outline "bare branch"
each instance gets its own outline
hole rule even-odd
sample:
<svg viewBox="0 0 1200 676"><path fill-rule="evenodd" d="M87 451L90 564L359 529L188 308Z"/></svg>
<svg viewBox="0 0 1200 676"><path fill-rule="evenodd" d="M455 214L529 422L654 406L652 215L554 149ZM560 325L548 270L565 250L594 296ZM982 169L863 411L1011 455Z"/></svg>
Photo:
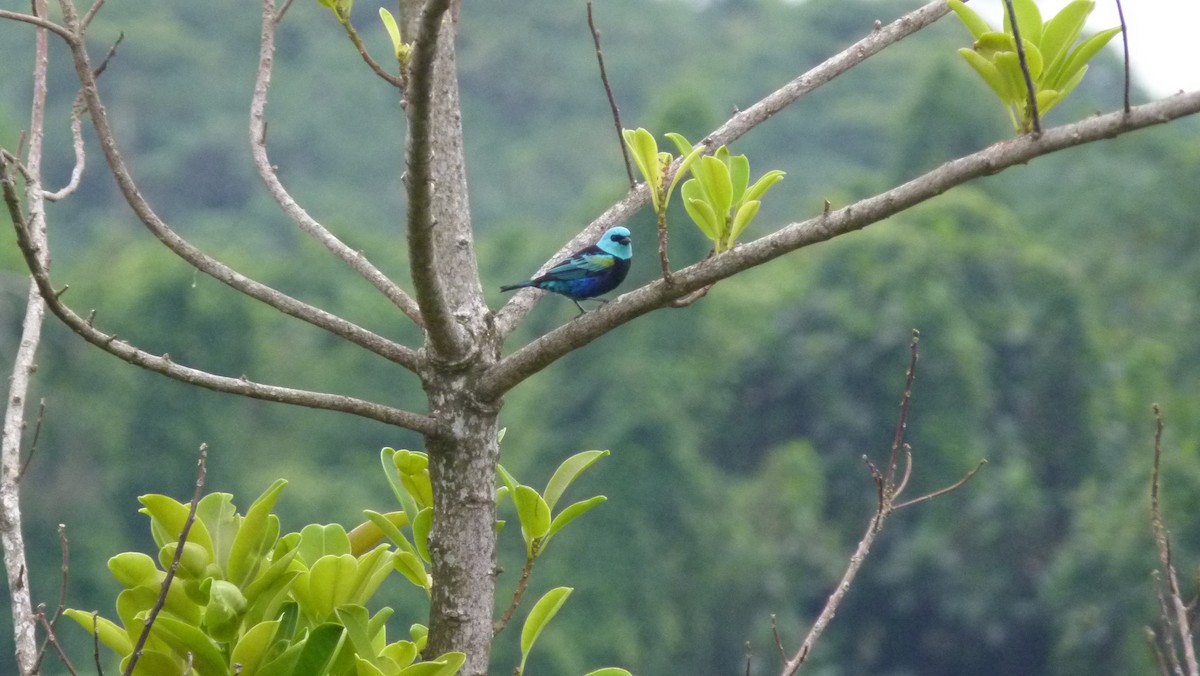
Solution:
<svg viewBox="0 0 1200 676"><path fill-rule="evenodd" d="M440 33L452 0L428 0L421 13L410 66L406 187L408 194L408 210L407 221L410 259L416 298L423 312L429 341L440 358L450 361L461 360L471 353L468 337L462 326L455 321L442 276L453 272L447 269L446 250L436 247L435 228L452 228L452 223L438 223L435 214L434 184L435 170L433 139L435 128L433 91L438 69ZM453 40L454 27L449 22L445 40ZM438 153L455 153L453 148L439 146ZM438 105L445 106L451 102L438 100ZM446 53L452 56L453 50L450 43ZM453 158L439 158L453 163ZM450 189L439 184L438 189Z"/></svg>
<svg viewBox="0 0 1200 676"><path fill-rule="evenodd" d="M11 190L12 178L5 174L0 176L5 199L16 227L18 244L32 273L41 294L52 312L70 328L90 343L134 365L204 388L263 400L347 413L392 424L425 434L434 433L437 429L436 421L430 417L351 397L256 383L244 377L236 378L221 376L178 364L167 355L153 355L94 327L94 320L81 317L64 304L53 288L47 271L36 261L36 251L31 245Z"/></svg>
<svg viewBox="0 0 1200 676"><path fill-rule="evenodd" d="M1200 91L1179 94L1130 109L1130 113L1116 112L1045 130L1039 137L1029 136L1001 141L975 153L956 159L904 184L841 209L786 226L773 233L673 273L675 284L669 288L659 279L623 295L520 348L497 363L481 378L481 396L492 400L557 359L621 325L700 288L812 244L867 227L970 180L995 173L1046 154L1116 136L1200 112ZM617 206L629 208L628 199Z"/></svg>
<svg viewBox="0 0 1200 676"><path fill-rule="evenodd" d="M0 19L7 19L31 24L40 28L48 30L69 41L73 38L67 29L60 25L40 17L7 10L0 9Z"/></svg>
<svg viewBox="0 0 1200 676"><path fill-rule="evenodd" d="M138 638L123 674L129 676L133 673L136 665L142 655L154 623L165 604L167 596L180 562L190 531L195 520L198 504L201 498L206 477L207 443L202 443L199 448L198 467L194 490L186 519L181 529L172 561L162 582L160 592L154 604L146 617L143 629Z"/></svg>
<svg viewBox="0 0 1200 676"><path fill-rule="evenodd" d="M366 64L370 67L375 74L398 89L404 91L406 85L404 74L394 75L384 70L369 54L347 15L344 20L340 20L349 38Z"/></svg>
<svg viewBox="0 0 1200 676"><path fill-rule="evenodd" d="M386 339L317 307L302 302L245 276L213 258L177 234L159 217L141 194L117 147L116 141L98 92L97 85L84 42L81 23L71 0L60 0L65 23L70 31L66 37L91 118L107 162L122 194L131 208L151 233L174 253L200 271L251 297L284 313L312 324L410 369L416 369L417 359L415 351Z"/></svg>
<svg viewBox="0 0 1200 676"><path fill-rule="evenodd" d="M49 624L46 619L43 606L39 606L36 616L38 620L47 634L47 638L51 645L53 645L59 657L67 671L73 676L77 676L77 671L73 666L69 658L59 643L53 629Z"/></svg>
<svg viewBox="0 0 1200 676"><path fill-rule="evenodd" d="M893 511L897 511L904 508L929 501L958 489L964 485L973 478L981 468L989 462L985 459L981 459L976 466L960 479L954 483L945 487L928 494L894 505Z"/></svg>
<svg viewBox="0 0 1200 676"><path fill-rule="evenodd" d="M587 12L587 23L592 35L599 68L600 77L608 100L615 125L618 143L622 154L629 181L630 189L635 189L637 184L633 173L630 159L623 135L623 126L621 122L619 109L607 76L600 39L600 34L594 23L592 0L588 0L586 4Z"/></svg>
<svg viewBox="0 0 1200 676"><path fill-rule="evenodd" d="M1041 133L1041 128L1036 97L1036 90L1028 64L1025 51L1013 5L1013 0L1004 0L1014 41L1016 45L1019 62L1027 92L1027 107L1030 116L1032 132L1036 135Z"/></svg>
<svg viewBox="0 0 1200 676"><path fill-rule="evenodd" d="M530 555L523 566L522 571L510 603L500 618L493 623L493 636L498 635L504 629L519 605L527 588L533 566L537 556Z"/></svg>
<svg viewBox="0 0 1200 676"><path fill-rule="evenodd" d="M250 111L249 133L254 163L259 175L273 198L290 219L333 254L360 274L415 323L419 326L423 324L417 304L409 295L378 269L360 252L349 247L308 214L293 198L280 181L268 156L266 145L266 117L265 112L272 75L277 21L273 0L263 0L263 15L258 69Z"/></svg>
<svg viewBox="0 0 1200 676"><path fill-rule="evenodd" d="M38 442L43 424L46 404L43 397L39 403L38 414L35 423L33 436L31 440L29 449L17 475L17 482L21 481L38 448ZM40 298L40 292L38 297Z"/></svg>
<svg viewBox="0 0 1200 676"><path fill-rule="evenodd" d="M934 0L883 27L874 25L868 35L745 109L737 112L716 130L701 141L710 149L729 144L799 99L891 45L933 23L950 11L944 0ZM553 262L593 242L608 228L625 223L631 216L651 201L643 185L630 191L548 259L547 267ZM497 315L496 326L501 337L508 336L544 294L517 292Z"/></svg>
<svg viewBox="0 0 1200 676"><path fill-rule="evenodd" d="M36 618L32 602L22 526L19 492L23 464L21 460L22 434L25 428L25 408L44 322L45 306L32 279L28 290L21 338L14 360L4 412L3 439L0 445L0 536L12 614L16 664L21 674L35 674L38 655L36 637ZM48 29L40 17L46 15L46 0L36 0L32 3L35 21L30 22L47 29L35 31L33 86L28 149L24 166L27 204L29 211L28 237L44 252L47 239L43 193L40 179L44 139L48 57ZM3 152L0 156L0 176L10 209L15 209L19 218L23 218L17 200L15 183L8 172L8 167L19 160ZM40 264L49 265L48 255L43 253L36 258Z"/></svg>
<svg viewBox="0 0 1200 676"><path fill-rule="evenodd" d="M1159 498L1160 480L1160 467L1162 443L1163 423L1159 404L1154 404L1155 429L1152 474L1151 481L1151 515L1152 527L1159 554L1163 583L1166 587L1168 600L1174 615L1174 622L1164 607L1163 613L1168 636L1172 625L1182 646L1188 676L1200 676L1194 644L1187 614L1187 609L1181 594L1175 568L1171 556L1170 536L1167 531L1162 517ZM1174 655L1173 647L1169 652Z"/></svg>

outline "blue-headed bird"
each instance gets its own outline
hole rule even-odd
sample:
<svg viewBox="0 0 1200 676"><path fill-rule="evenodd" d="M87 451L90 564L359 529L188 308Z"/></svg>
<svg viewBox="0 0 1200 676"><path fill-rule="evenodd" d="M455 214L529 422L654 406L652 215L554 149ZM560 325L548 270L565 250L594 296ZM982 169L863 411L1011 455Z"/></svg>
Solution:
<svg viewBox="0 0 1200 676"><path fill-rule="evenodd" d="M632 253L630 232L626 227L616 226L606 231L596 244L587 247L557 262L544 274L533 279L501 287L500 291L508 291L525 287L534 287L563 295L575 302L582 315L585 311L578 301L599 296L616 288L625 278L631 265Z"/></svg>

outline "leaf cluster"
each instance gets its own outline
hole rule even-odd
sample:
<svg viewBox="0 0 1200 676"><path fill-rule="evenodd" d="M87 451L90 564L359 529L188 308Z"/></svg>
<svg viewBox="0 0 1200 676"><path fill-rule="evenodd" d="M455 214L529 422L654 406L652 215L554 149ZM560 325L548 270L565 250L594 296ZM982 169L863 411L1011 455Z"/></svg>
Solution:
<svg viewBox="0 0 1200 676"><path fill-rule="evenodd" d="M1044 114L1064 100L1080 82L1087 70L1087 63L1122 29L1118 26L1102 31L1080 42L1080 36L1085 23L1095 6L1094 0L1074 0L1052 18L1043 22L1035 0L1014 0L1013 5L1028 72L1033 84L1038 114ZM974 48L959 48L959 53L1003 103L1017 133L1029 133L1032 129L1032 109L1006 4L1002 31L993 30L985 20L959 0L946 1L975 39Z"/></svg>
<svg viewBox="0 0 1200 676"><path fill-rule="evenodd" d="M783 179L785 172L778 170L768 171L751 185L749 181L750 169L747 155L732 155L724 144L709 155L703 154L704 145L694 145L678 132L665 134L675 145L681 159L673 176L671 170L676 158L669 152L660 152L653 136L643 128L623 131L625 141L649 188L655 210L663 219L675 187L689 170L693 177L682 184L681 193L685 209L695 224L713 243L713 253L721 253L732 248L736 240L758 213L762 197L774 184Z"/></svg>

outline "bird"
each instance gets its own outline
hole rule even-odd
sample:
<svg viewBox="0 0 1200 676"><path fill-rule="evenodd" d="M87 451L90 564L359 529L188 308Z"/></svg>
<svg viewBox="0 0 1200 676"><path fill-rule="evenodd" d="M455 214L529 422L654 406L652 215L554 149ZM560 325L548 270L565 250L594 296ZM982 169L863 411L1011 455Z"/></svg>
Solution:
<svg viewBox="0 0 1200 676"><path fill-rule="evenodd" d="M528 287L533 287L557 293L571 299L579 309L581 314L586 312L578 301L596 297L615 289L625 278L630 268L632 257L631 234L627 227L617 226L607 230L596 244L586 247L559 261L542 275L532 279L499 287L502 292Z"/></svg>

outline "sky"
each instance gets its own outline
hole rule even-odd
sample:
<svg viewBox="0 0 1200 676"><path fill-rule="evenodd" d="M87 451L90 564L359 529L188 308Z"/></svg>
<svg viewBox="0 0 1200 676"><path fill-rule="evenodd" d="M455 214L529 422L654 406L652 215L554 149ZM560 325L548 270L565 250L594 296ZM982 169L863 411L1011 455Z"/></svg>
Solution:
<svg viewBox="0 0 1200 676"><path fill-rule="evenodd" d="M1183 90L1200 89L1200 41L1195 38L1200 25L1200 0L1123 0L1122 5L1127 25L1133 81L1156 96L1163 96ZM1098 0L1084 33L1091 33L1120 24L1114 0ZM1070 0L1039 0L1044 21L1056 13ZM988 7L995 6L999 17L1000 0L975 0L969 4L982 13L986 13ZM1116 36L1108 48L1120 53L1121 37Z"/></svg>

